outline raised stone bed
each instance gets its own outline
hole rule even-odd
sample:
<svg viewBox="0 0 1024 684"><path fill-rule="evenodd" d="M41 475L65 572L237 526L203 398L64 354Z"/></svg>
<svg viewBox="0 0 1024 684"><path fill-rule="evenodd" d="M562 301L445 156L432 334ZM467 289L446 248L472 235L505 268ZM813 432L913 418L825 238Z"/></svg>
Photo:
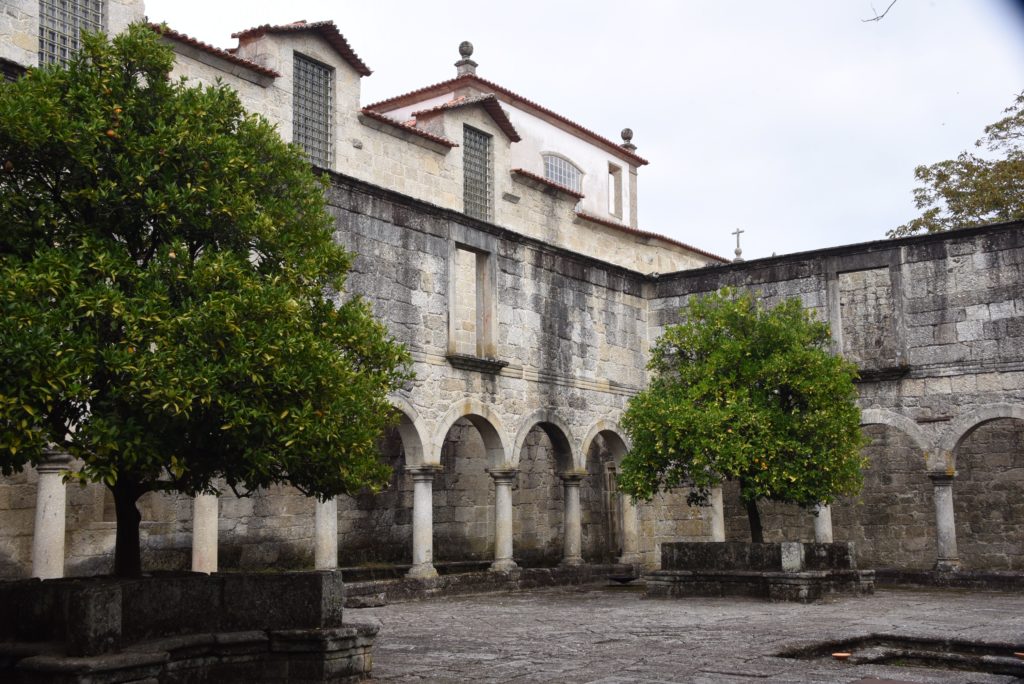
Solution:
<svg viewBox="0 0 1024 684"><path fill-rule="evenodd" d="M856 569L853 543L814 544L794 542L755 544L736 542L698 543L680 542L663 544L661 548L662 569L646 576L646 595L652 597L708 596L751 596L777 601L813 602L832 594L873 594L874 572Z"/></svg>
<svg viewBox="0 0 1024 684"><path fill-rule="evenodd" d="M369 676L376 625L342 624L344 585L338 572L170 574L134 579L94 578L0 582L0 681L69 683L143 681L175 682L268 681L315 682L352 682Z"/></svg>

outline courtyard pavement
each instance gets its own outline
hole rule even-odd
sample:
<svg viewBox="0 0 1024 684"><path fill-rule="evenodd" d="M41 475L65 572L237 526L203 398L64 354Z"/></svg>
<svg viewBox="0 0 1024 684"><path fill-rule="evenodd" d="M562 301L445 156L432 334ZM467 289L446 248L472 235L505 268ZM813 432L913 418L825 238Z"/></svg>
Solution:
<svg viewBox="0 0 1024 684"><path fill-rule="evenodd" d="M908 667L842 663L830 659L800 660L775 656L790 647L880 633L933 638L1007 642L1024 646L1024 594L957 590L879 590L876 595L808 605L729 598L644 599L640 588L588 586L433 599L345 611L346 622L380 622L381 628L374 650L373 680L391 682L583 682L606 684L681 682L738 683L761 682L849 682L870 681L986 683L1023 681L1009 676Z"/></svg>

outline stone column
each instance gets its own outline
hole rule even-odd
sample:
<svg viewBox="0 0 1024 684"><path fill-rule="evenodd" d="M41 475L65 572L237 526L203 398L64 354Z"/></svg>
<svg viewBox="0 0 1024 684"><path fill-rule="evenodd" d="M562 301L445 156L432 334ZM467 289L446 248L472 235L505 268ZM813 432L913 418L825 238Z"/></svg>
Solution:
<svg viewBox="0 0 1024 684"><path fill-rule="evenodd" d="M814 517L814 531L815 543L824 544L829 544L834 542L831 511L831 505L819 505L815 507L816 514Z"/></svg>
<svg viewBox="0 0 1024 684"><path fill-rule="evenodd" d="M315 570L332 570L338 568L338 531L337 498L332 498L326 501L317 500L315 506L314 528L315 538Z"/></svg>
<svg viewBox="0 0 1024 684"><path fill-rule="evenodd" d="M513 469L488 470L495 483L495 558L491 565L490 570L498 572L506 572L517 567L513 559L513 546L512 483L516 476L517 471Z"/></svg>
<svg viewBox="0 0 1024 684"><path fill-rule="evenodd" d="M711 542L723 542L726 540L724 506L722 486L711 488L709 500L710 512L709 510Z"/></svg>
<svg viewBox="0 0 1024 684"><path fill-rule="evenodd" d="M194 496L193 502L192 559L192 568L193 572L214 573L218 571L218 531L219 497L214 494L205 493Z"/></svg>
<svg viewBox="0 0 1024 684"><path fill-rule="evenodd" d="M411 578L432 578L438 576L433 564L432 546L433 538L432 519L433 505L432 486L435 473L441 469L440 465L407 466L407 471L411 474L414 484L413 509L413 533L412 566L407 574Z"/></svg>
<svg viewBox="0 0 1024 684"><path fill-rule="evenodd" d="M619 563L632 564L640 562L639 545L639 521L638 508L627 494L620 494L620 498L622 518L622 529L623 553L619 559Z"/></svg>
<svg viewBox="0 0 1024 684"><path fill-rule="evenodd" d="M580 499L580 489L581 481L586 475L586 471L574 471L561 474L564 491L564 512L563 525L564 545L562 565L579 565L583 563L581 551L582 525L582 517Z"/></svg>
<svg viewBox="0 0 1024 684"><path fill-rule="evenodd" d="M32 576L44 579L61 578L64 574L64 562L66 519L66 488L61 473L68 468L71 462L70 456L54 448L46 448L44 454L44 459L36 467L38 476L32 551Z"/></svg>
<svg viewBox="0 0 1024 684"><path fill-rule="evenodd" d="M929 474L933 484L933 494L936 516L937 542L937 560L935 566L936 571L955 571L960 569L957 547L952 486L956 473L935 473Z"/></svg>

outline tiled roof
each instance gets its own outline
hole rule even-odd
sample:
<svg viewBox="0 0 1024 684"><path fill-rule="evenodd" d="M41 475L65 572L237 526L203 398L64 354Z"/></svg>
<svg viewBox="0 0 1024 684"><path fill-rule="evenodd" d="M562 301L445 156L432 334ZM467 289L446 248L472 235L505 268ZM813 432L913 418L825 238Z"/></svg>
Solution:
<svg viewBox="0 0 1024 684"><path fill-rule="evenodd" d="M639 165L647 165L648 161L606 138L559 114L499 85L475 75L468 74L459 77L425 87L369 105L367 108L375 110L393 109L410 105L427 98L462 87L472 85L498 93L512 101L562 123L608 150Z"/></svg>
<svg viewBox="0 0 1024 684"><path fill-rule="evenodd" d="M332 46L336 51L343 58L362 76L369 76L372 72L368 66L361 60L338 29L332 20L308 23L303 20L289 24L281 25L265 24L232 34L232 37L239 39L269 34L311 31L316 33Z"/></svg>
<svg viewBox="0 0 1024 684"><path fill-rule="evenodd" d="M439 105L423 110L413 112L412 116L417 119L422 115L460 108L461 107L479 104L483 107L499 127L512 142L519 142L521 138L494 94L485 94L468 97L459 97Z"/></svg>
<svg viewBox="0 0 1024 684"><path fill-rule="evenodd" d="M404 123L398 120L377 112L365 108L360 112L364 115L377 121L390 125L417 135L450 148L459 146L458 144L448 139L417 128L411 123Z"/></svg>
<svg viewBox="0 0 1024 684"><path fill-rule="evenodd" d="M149 23L150 27L157 33L168 38L188 45L218 57L230 63L238 65L260 74L275 78L282 76L278 72L248 60L238 57L230 51L218 48L170 28L165 24Z"/></svg>
<svg viewBox="0 0 1024 684"><path fill-rule="evenodd" d="M641 237L657 239L683 248L693 252L723 263L728 263L728 260L709 252L705 251L669 237L659 234L642 230L636 228L578 211L575 215L581 219L618 230Z"/></svg>
<svg viewBox="0 0 1024 684"><path fill-rule="evenodd" d="M549 179L520 168L511 169L511 174L521 176L534 182L542 184L558 191L579 199L584 198L584 194L578 191L553 181Z"/></svg>

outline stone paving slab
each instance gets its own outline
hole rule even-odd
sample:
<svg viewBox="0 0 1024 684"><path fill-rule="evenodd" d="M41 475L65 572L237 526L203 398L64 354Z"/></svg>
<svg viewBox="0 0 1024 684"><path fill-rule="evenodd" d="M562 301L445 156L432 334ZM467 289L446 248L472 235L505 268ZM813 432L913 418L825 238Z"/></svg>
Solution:
<svg viewBox="0 0 1024 684"><path fill-rule="evenodd" d="M733 683L850 683L870 679L920 683L990 684L1022 681L1008 676L924 668L841 663L829 660L799 660L775 656L784 649L820 641L835 641L880 633L902 636L938 637L1024 644L1024 593L944 590L880 590L874 596L841 598L828 603L805 605L736 598L645 599L636 587L587 586L435 599L346 611L346 621L380 620L381 628L374 650L373 679L388 682L577 682L593 684Z"/></svg>

